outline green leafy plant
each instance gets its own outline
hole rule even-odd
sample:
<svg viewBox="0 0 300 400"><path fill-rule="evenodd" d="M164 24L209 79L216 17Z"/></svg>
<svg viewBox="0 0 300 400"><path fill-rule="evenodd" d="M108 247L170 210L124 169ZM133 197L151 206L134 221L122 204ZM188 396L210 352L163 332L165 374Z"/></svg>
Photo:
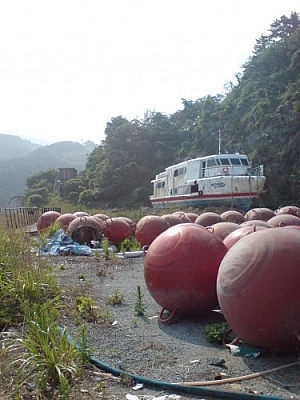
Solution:
<svg viewBox="0 0 300 400"><path fill-rule="evenodd" d="M89 296L77 296L75 299L75 306L77 311L81 318L83 318L87 320L88 321L97 322L101 316L101 311L100 309L93 298Z"/></svg>
<svg viewBox="0 0 300 400"><path fill-rule="evenodd" d="M110 248L110 244L108 239L104 238L101 243L102 248L105 259L110 260L113 254L113 252Z"/></svg>
<svg viewBox="0 0 300 400"><path fill-rule="evenodd" d="M141 245L134 236L127 238L122 241L120 247L120 252L133 251L141 251Z"/></svg>
<svg viewBox="0 0 300 400"><path fill-rule="evenodd" d="M140 316L144 315L145 311L146 311L146 307L144 303L143 296L140 286L138 284L137 289L137 291L135 307L135 311L136 315Z"/></svg>
<svg viewBox="0 0 300 400"><path fill-rule="evenodd" d="M119 305L124 303L124 298L122 294L117 290L115 290L114 294L110 296L108 302L112 305Z"/></svg>
<svg viewBox="0 0 300 400"><path fill-rule="evenodd" d="M223 341L225 334L228 332L229 328L228 324L225 322L217 324L210 324L205 326L205 334L207 338L208 341L212 343L221 344Z"/></svg>
<svg viewBox="0 0 300 400"><path fill-rule="evenodd" d="M86 364L89 362L92 355L92 350L88 345L88 329L85 323L78 329L76 344L79 352L83 363Z"/></svg>

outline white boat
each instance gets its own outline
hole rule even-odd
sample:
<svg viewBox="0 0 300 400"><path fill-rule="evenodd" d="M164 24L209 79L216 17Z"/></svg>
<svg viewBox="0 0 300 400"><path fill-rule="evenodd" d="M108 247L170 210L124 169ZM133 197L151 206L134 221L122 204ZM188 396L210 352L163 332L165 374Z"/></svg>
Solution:
<svg viewBox="0 0 300 400"><path fill-rule="evenodd" d="M225 206L233 208L237 208L245 211L249 210L252 206L254 199L258 199L264 190L266 179L262 165L253 169L246 155L236 153L234 154L220 154L201 157L189 160L167 167L164 172L159 173L151 182L153 185L153 194L150 198L153 208L157 209L172 208L216 206L217 207Z"/></svg>

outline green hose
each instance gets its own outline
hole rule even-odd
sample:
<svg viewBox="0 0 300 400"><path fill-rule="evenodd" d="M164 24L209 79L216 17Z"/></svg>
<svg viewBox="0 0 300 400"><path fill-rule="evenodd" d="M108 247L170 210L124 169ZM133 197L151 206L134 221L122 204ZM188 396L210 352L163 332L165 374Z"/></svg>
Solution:
<svg viewBox="0 0 300 400"><path fill-rule="evenodd" d="M284 398L280 397L257 394L244 393L227 391L222 391L201 387L189 386L177 384L170 383L149 378L137 375L115 368L103 362L92 356L90 359L91 363L97 367L117 376L124 374L138 382L147 384L150 386L160 387L161 388L180 392L184 392L189 394L204 395L208 396L212 398L222 399L241 400L287 400Z"/></svg>

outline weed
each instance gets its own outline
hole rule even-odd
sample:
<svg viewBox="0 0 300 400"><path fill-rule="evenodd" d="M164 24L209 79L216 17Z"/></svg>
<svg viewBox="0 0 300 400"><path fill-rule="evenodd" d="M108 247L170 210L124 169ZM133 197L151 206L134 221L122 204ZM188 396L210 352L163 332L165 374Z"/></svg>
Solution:
<svg viewBox="0 0 300 400"><path fill-rule="evenodd" d="M208 341L212 343L221 344L225 335L228 331L229 327L227 323L223 322L224 323L206 325L205 328L205 334L207 338Z"/></svg>
<svg viewBox="0 0 300 400"><path fill-rule="evenodd" d="M106 396L107 393L106 388L106 383L103 381L99 381L95 387L95 391L96 391L102 395L100 396Z"/></svg>
<svg viewBox="0 0 300 400"><path fill-rule="evenodd" d="M47 242L57 231L61 229L61 227L58 223L54 223L47 228L42 231L39 232L39 237L43 248L45 246Z"/></svg>
<svg viewBox="0 0 300 400"><path fill-rule="evenodd" d="M106 260L110 260L112 256L113 252L111 251L110 246L109 240L104 238L102 241L101 246L102 244L103 253Z"/></svg>
<svg viewBox="0 0 300 400"><path fill-rule="evenodd" d="M132 377L124 372L121 372L120 375L121 381L124 385L130 387L128 386L132 386L134 385L134 381Z"/></svg>
<svg viewBox="0 0 300 400"><path fill-rule="evenodd" d="M78 330L77 338L76 342L83 364L87 364L90 360L92 354L92 350L88 345L88 331L87 327L84 323Z"/></svg>
<svg viewBox="0 0 300 400"><path fill-rule="evenodd" d="M101 311L92 297L88 296L77 296L75 299L75 305L76 309L80 316L80 317L85 319L88 321L97 322L101 315Z"/></svg>
<svg viewBox="0 0 300 400"><path fill-rule="evenodd" d="M132 237L124 239L121 243L120 250L120 252L133 251L140 251L141 249L141 245L133 235Z"/></svg>
<svg viewBox="0 0 300 400"><path fill-rule="evenodd" d="M29 379L33 380L36 386L41 392L53 395L57 389L62 398L67 398L70 392L72 382L74 382L81 369L80 354L76 348L69 341L66 332L61 330L58 325L58 312L53 312L52 304L46 303L37 307L36 306L34 312L29 305L25 306L25 318L27 322L27 329L24 338L19 338L8 349L15 355L11 365L18 365L17 374L17 383L19 388Z"/></svg>
<svg viewBox="0 0 300 400"><path fill-rule="evenodd" d="M78 277L79 280L84 281L85 281L85 277L84 274L79 274Z"/></svg>
<svg viewBox="0 0 300 400"><path fill-rule="evenodd" d="M135 306L135 311L136 315L140 316L144 315L145 311L146 311L146 307L143 300L143 294L142 294L140 286L138 284L137 289L137 294Z"/></svg>
<svg viewBox="0 0 300 400"><path fill-rule="evenodd" d="M139 326L138 325L138 323L137 319L133 319L132 321L132 325L135 327Z"/></svg>
<svg viewBox="0 0 300 400"><path fill-rule="evenodd" d="M116 289L114 293L111 297L110 295L109 301L108 299L109 304L113 305L117 305L124 304L124 298L122 294L117 290Z"/></svg>
<svg viewBox="0 0 300 400"><path fill-rule="evenodd" d="M107 324L112 322L112 316L110 312L108 311L110 310L104 310L101 315L101 318L103 322Z"/></svg>

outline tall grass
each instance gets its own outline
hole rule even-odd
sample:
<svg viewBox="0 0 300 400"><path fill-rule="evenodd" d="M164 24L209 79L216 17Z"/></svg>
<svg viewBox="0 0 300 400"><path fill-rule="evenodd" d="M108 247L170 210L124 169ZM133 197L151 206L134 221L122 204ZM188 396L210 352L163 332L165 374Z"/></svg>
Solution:
<svg viewBox="0 0 300 400"><path fill-rule="evenodd" d="M59 319L62 308L61 291L53 271L46 261L37 256L31 251L32 245L32 239L24 234L0 228L0 331L13 326L16 332L16 338L12 339L0 351L0 375L10 374L9 379L13 382L14 398L23 398L21 394L24 389L24 383L37 389L41 394L51 398L68 398L72 385L80 372L83 362L81 352L69 343L66 332L59 328Z"/></svg>

